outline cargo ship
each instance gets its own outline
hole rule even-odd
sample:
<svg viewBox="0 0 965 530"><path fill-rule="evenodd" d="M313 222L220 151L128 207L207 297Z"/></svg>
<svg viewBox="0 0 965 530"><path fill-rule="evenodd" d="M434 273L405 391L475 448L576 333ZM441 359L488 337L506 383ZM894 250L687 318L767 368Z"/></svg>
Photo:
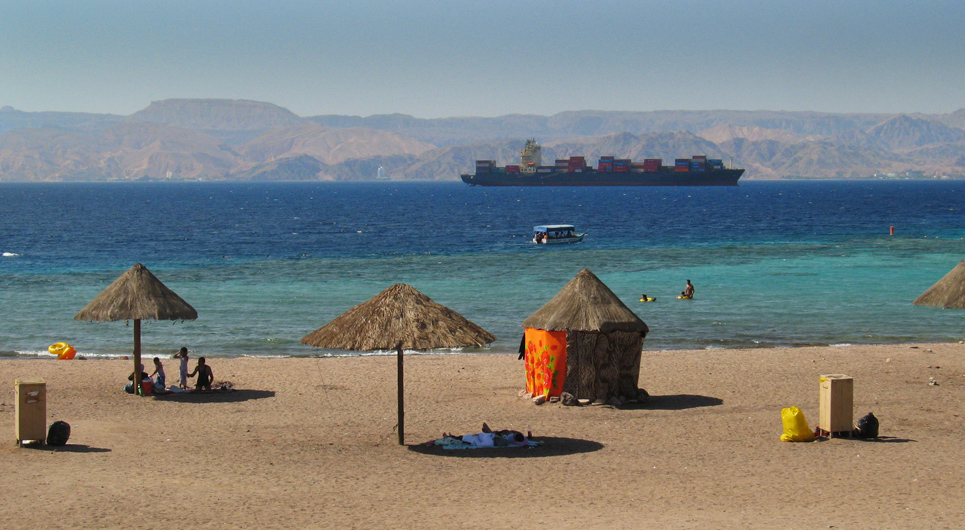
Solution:
<svg viewBox="0 0 965 530"><path fill-rule="evenodd" d="M542 164L540 144L534 140L528 140L521 151L521 164L498 167L494 160L476 160L475 174L461 174L462 181L472 186L696 186L736 186L745 169L725 168L722 160L698 156L675 159L673 165L664 165L662 159L646 159L642 162L634 162L629 159L618 159L613 156L601 156L596 167L588 165L584 156L572 156L567 159L557 159L552 166Z"/></svg>

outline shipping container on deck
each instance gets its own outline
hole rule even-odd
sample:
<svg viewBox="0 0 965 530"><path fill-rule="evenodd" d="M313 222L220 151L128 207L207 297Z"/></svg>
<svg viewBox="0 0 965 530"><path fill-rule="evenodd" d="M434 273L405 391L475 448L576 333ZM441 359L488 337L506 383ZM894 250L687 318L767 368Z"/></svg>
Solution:
<svg viewBox="0 0 965 530"><path fill-rule="evenodd" d="M506 173L519 173L520 171L520 166L518 165L509 165L505 166Z"/></svg>
<svg viewBox="0 0 965 530"><path fill-rule="evenodd" d="M643 166L644 172L655 172L660 170L662 162L662 159L644 159Z"/></svg>

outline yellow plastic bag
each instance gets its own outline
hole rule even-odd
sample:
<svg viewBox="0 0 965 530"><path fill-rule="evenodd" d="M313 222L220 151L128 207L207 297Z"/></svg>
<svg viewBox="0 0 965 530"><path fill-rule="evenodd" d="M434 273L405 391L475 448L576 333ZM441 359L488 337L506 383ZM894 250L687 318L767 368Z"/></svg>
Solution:
<svg viewBox="0 0 965 530"><path fill-rule="evenodd" d="M788 442L809 442L815 439L814 433L809 428L803 413L796 405L791 407L782 409L781 414L784 429L784 433L781 437L781 441Z"/></svg>

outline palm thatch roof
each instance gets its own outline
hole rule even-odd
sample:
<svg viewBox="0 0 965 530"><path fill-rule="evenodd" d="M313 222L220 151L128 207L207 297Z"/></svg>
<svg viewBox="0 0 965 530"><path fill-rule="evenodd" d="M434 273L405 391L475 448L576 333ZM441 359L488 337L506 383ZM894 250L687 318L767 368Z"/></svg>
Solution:
<svg viewBox="0 0 965 530"><path fill-rule="evenodd" d="M436 302L407 284L395 284L369 300L353 307L326 325L300 339L302 343L317 347L358 351L387 350L403 349L418 350L472 346L481 346L495 341L496 337L452 310Z"/></svg>
<svg viewBox="0 0 965 530"><path fill-rule="evenodd" d="M930 288L913 301L915 305L938 307L945 309L965 309L965 259Z"/></svg>
<svg viewBox="0 0 965 530"><path fill-rule="evenodd" d="M588 269L583 269L576 277L566 284L558 294L523 322L522 327L556 331L570 330L577 331L597 331L607 333L615 331L635 332L645 334L649 332L648 326L636 315L595 275Z"/></svg>
<svg viewBox="0 0 965 530"><path fill-rule="evenodd" d="M155 277L146 267L139 263L125 272L74 316L74 320L97 321L141 320L149 319L162 320L195 320L198 315L195 309Z"/></svg>

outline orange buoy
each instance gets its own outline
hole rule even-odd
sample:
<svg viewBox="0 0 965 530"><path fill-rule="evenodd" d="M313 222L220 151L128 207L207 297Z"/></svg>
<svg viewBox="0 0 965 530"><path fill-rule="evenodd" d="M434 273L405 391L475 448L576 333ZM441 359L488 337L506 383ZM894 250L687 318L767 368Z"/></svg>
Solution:
<svg viewBox="0 0 965 530"><path fill-rule="evenodd" d="M890 229L890 235L892 235L893 236L895 232L894 226L891 226Z"/></svg>

